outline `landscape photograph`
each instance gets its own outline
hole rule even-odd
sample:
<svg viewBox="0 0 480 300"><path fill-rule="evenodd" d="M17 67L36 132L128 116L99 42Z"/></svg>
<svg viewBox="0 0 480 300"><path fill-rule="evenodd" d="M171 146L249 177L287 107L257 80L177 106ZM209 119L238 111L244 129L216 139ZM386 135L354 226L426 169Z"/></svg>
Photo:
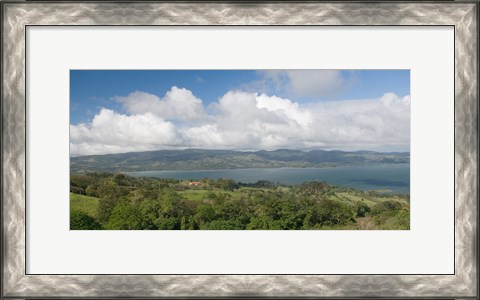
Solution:
<svg viewBox="0 0 480 300"><path fill-rule="evenodd" d="M254 70L70 70L70 173L69 214L71 230L410 230L410 70Z"/></svg>

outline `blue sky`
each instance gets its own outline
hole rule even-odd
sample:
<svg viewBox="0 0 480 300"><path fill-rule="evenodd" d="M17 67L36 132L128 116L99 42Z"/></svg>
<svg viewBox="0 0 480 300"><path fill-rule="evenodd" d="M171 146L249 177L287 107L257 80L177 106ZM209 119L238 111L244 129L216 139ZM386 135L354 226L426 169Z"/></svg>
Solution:
<svg viewBox="0 0 480 300"><path fill-rule="evenodd" d="M70 70L70 143L71 155L103 154L164 149L179 149L192 148L249 150L298 149L322 149L392 151L410 151L410 70Z"/></svg>
<svg viewBox="0 0 480 300"><path fill-rule="evenodd" d="M392 92L399 96L410 95L410 70L342 70L340 73L346 84L335 93L312 95L293 95L289 92L263 83L264 78L261 71L253 70L70 70L70 83L71 125L89 121L103 107L121 111L121 106L114 98L118 96L125 96L136 91L141 91L157 95L162 97L173 86L190 90L207 105L218 100L222 96L230 90L241 89L285 97L293 97L295 101L302 102L377 98L388 92Z"/></svg>

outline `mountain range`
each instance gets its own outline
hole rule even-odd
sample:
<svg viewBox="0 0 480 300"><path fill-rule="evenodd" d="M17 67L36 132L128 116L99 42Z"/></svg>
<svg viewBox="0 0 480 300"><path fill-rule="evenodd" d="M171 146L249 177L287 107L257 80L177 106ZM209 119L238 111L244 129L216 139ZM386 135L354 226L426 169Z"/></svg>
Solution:
<svg viewBox="0 0 480 300"><path fill-rule="evenodd" d="M257 151L216 150L194 149L186 149L184 150L163 150L114 154L79 156L70 158L70 172L75 173L95 171L100 172L124 172L170 170L196 170L219 169L266 168L295 167L299 168L314 167L328 167L354 165L389 164L410 163L410 152L393 152L385 153L369 151L356 151L352 152L335 150L314 150L308 151L281 149L270 151L263 150Z"/></svg>

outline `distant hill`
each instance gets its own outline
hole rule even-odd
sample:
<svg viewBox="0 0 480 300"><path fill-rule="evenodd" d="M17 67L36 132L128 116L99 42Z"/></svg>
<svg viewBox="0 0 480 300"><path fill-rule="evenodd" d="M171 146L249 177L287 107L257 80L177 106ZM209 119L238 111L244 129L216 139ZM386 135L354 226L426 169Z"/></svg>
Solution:
<svg viewBox="0 0 480 300"><path fill-rule="evenodd" d="M82 156L70 158L70 171L74 173L90 171L113 172L122 172L168 170L187 170L220 169L263 168L296 167L319 167L375 164L390 163L388 164L408 163L411 155L407 152L384 153L369 151L358 151L354 152L317 150L306 151L282 149L271 151L264 150L251 152L243 151L223 150L187 149L185 150L163 150L143 152L135 152L116 154Z"/></svg>

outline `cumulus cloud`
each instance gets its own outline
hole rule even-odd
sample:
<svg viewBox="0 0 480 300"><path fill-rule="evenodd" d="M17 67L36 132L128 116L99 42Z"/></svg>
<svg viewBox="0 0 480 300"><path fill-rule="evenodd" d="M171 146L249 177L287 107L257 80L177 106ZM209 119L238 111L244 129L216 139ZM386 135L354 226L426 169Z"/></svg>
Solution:
<svg viewBox="0 0 480 300"><path fill-rule="evenodd" d="M282 98L237 91L230 91L211 106L213 112L212 121L208 126L188 128L184 131L186 136L194 138L198 147L232 148L245 150L256 149L270 149L288 145L296 135L306 129L311 121L310 113L301 109L298 104ZM212 140L212 134L215 138L216 144L202 142Z"/></svg>
<svg viewBox="0 0 480 300"><path fill-rule="evenodd" d="M71 125L71 155L80 155L128 152L161 149L178 149L195 147L208 149L269 150L281 148L299 149L394 150L408 151L410 140L410 96L400 97L390 93L376 99L323 102L300 104L292 100L279 97L241 91L229 91L210 106L208 115L200 99L196 98L190 91L173 87L162 99L154 95L141 92L135 92L120 100L127 113L123 114L103 108L90 123Z"/></svg>
<svg viewBox="0 0 480 300"><path fill-rule="evenodd" d="M138 91L132 93L125 97L116 97L117 101L121 103L126 112L132 114L141 114L150 112L164 119L170 120L191 121L196 121L205 117L205 111L201 99L194 96L192 92L184 88L180 88L173 86L166 94L163 99L155 95Z"/></svg>
<svg viewBox="0 0 480 300"><path fill-rule="evenodd" d="M310 140L310 145L314 146L318 143L321 145L326 145L330 148L345 149L399 149L408 151L410 142L410 96L399 97L392 93L388 93L378 99L325 102L312 105L308 108L312 113L317 125L315 133Z"/></svg>
<svg viewBox="0 0 480 300"><path fill-rule="evenodd" d="M93 118L92 122L87 124L83 123L70 126L70 150L72 155L77 155L100 154L136 151L152 150L168 146L178 145L180 143L175 126L171 123L160 118L149 112L143 114L127 115L120 114L108 109L103 109Z"/></svg>

